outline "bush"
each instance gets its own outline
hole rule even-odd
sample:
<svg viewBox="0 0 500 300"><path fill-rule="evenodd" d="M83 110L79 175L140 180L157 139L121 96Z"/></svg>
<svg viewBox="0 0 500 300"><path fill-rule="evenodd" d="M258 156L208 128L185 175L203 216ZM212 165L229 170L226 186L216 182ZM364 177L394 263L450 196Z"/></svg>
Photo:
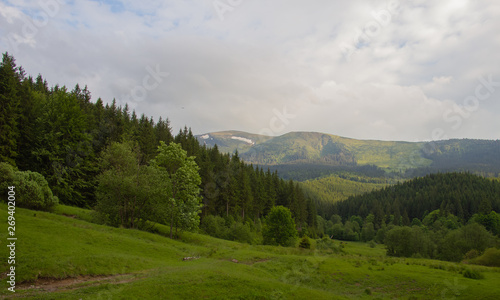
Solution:
<svg viewBox="0 0 500 300"><path fill-rule="evenodd" d="M465 278L476 279L476 280L480 279L484 279L484 275L478 271L477 270L467 269L466 269L463 274L463 275Z"/></svg>
<svg viewBox="0 0 500 300"><path fill-rule="evenodd" d="M213 237L224 239L228 239L228 229L226 226L226 220L220 216L208 215L203 218L200 226L203 231L207 234Z"/></svg>
<svg viewBox="0 0 500 300"><path fill-rule="evenodd" d="M0 187L6 194L8 186L15 186L16 198L16 205L20 207L37 210L49 211L53 209L55 205L59 202L57 197L53 195L44 176L37 172L25 171L16 171L11 165L4 163L0 163ZM1 197L7 200L7 197Z"/></svg>
<svg viewBox="0 0 500 300"><path fill-rule="evenodd" d="M229 228L228 237L230 240L252 244L253 240L253 236L249 224L244 224L240 222L236 222L232 224L231 228Z"/></svg>
<svg viewBox="0 0 500 300"><path fill-rule="evenodd" d="M486 230L483 226L476 223L471 223L456 230L450 231L441 242L439 248L439 258L444 260L455 261L459 261L463 259L468 252L474 249L481 252L487 248L493 246L494 238L492 234Z"/></svg>
<svg viewBox="0 0 500 300"><path fill-rule="evenodd" d="M311 248L311 244L307 236L304 236L301 240L299 244L299 247L305 249L309 249Z"/></svg>
<svg viewBox="0 0 500 300"><path fill-rule="evenodd" d="M321 239L316 240L316 249L321 250L332 250L332 251L337 253L340 249L339 248L331 239L327 237L324 237Z"/></svg>
<svg viewBox="0 0 500 300"><path fill-rule="evenodd" d="M492 248L488 248L484 253L484 254L476 258L471 260L470 263L487 266L498 267L500 267L500 249Z"/></svg>
<svg viewBox="0 0 500 300"><path fill-rule="evenodd" d="M465 254L465 259L473 259L479 256L479 252L477 250L473 249L469 251Z"/></svg>
<svg viewBox="0 0 500 300"><path fill-rule="evenodd" d="M14 167L7 163L1 162L0 163L0 190L3 196L2 199L7 199L8 186L13 185L15 179L15 175L16 171L15 171Z"/></svg>

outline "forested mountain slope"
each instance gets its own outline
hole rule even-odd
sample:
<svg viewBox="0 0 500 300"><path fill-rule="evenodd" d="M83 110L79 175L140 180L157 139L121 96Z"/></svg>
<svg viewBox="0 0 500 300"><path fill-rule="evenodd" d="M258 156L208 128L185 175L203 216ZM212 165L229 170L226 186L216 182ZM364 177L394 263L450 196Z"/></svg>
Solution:
<svg viewBox="0 0 500 300"><path fill-rule="evenodd" d="M444 214L453 214L466 222L473 215L481 212L488 213L492 210L496 212L500 211L500 182L468 173L443 173L438 174L431 174L421 178L417 178L372 192L361 195L349 197L348 199L333 204L329 210L331 214L337 214L345 218L354 215L358 215L364 218L371 213L380 222L384 215L407 215L410 221L414 218L423 219L428 212L438 209Z"/></svg>

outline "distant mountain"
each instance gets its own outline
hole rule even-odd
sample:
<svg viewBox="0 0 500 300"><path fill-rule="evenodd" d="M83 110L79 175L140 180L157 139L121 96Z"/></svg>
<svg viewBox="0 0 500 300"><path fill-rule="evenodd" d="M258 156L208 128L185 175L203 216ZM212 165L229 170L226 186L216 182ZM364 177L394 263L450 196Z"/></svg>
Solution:
<svg viewBox="0 0 500 300"><path fill-rule="evenodd" d="M269 136L254 134L249 133L240 131L224 131L222 132L216 132L199 135L196 136L201 145L206 145L212 147L217 144L217 146L222 153L233 153L237 150L238 152L243 153L249 150L254 146L274 138Z"/></svg>
<svg viewBox="0 0 500 300"><path fill-rule="evenodd" d="M440 171L469 171L496 178L500 172L500 140L473 140L469 139L440 141L428 143L424 142L412 142L365 140L352 139L329 134L313 132L293 132L274 137L259 135L238 131L224 131L196 136L201 143L210 146L217 145L222 152L233 152L237 150L239 154L246 162L268 167L279 170L281 176L302 180L315 178L343 171L347 171L373 177L379 177L390 173L408 177L419 176ZM311 175L303 177L304 172Z"/></svg>

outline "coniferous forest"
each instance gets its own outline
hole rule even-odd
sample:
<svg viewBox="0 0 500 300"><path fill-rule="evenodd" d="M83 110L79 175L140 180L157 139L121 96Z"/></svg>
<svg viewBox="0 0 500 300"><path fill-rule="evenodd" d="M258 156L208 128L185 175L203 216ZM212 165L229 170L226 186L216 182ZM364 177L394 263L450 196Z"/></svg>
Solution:
<svg viewBox="0 0 500 300"><path fill-rule="evenodd" d="M156 120L130 110L127 104L120 106L113 100L108 105L101 99L92 99L90 91L77 85L71 90L64 86L49 87L46 80L40 74L35 78L26 74L22 67L17 65L13 56L4 53L0 69L0 95L1 99L0 122L0 160L9 164L21 171L39 172L46 180L54 196L63 204L93 209L97 205L96 193L99 183L99 175L105 171L103 156L113 143L127 143L133 151L139 165L148 165L156 156L161 142L179 144L189 157L193 156L198 167L201 180L199 187L202 205L199 213L202 219L207 216L216 216L242 223L255 224L270 211L273 206L281 205L290 209L299 231L309 228L314 236L316 213L314 202L306 198L297 183L279 178L277 173L244 163L237 154L221 153L216 146L211 148L201 146L187 126L174 135L167 116Z"/></svg>

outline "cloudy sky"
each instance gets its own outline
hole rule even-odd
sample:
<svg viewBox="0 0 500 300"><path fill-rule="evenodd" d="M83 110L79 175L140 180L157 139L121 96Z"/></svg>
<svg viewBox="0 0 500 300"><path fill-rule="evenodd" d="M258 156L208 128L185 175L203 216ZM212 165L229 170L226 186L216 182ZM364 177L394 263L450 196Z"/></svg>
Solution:
<svg viewBox="0 0 500 300"><path fill-rule="evenodd" d="M0 50L12 54L27 73L35 76L40 72L52 86L57 83L73 88L76 83L88 86L94 101L101 97L106 103L115 98L121 106L127 103L140 115L169 118L176 132L183 125L191 126L195 134L225 130L238 130L276 135L292 131L319 131L353 138L415 141L452 138L500 139L500 1L496 0L399 0L360 0L348 1L326 0L295 1L287 0L262 1L254 0L86 1L74 0L0 0Z"/></svg>

